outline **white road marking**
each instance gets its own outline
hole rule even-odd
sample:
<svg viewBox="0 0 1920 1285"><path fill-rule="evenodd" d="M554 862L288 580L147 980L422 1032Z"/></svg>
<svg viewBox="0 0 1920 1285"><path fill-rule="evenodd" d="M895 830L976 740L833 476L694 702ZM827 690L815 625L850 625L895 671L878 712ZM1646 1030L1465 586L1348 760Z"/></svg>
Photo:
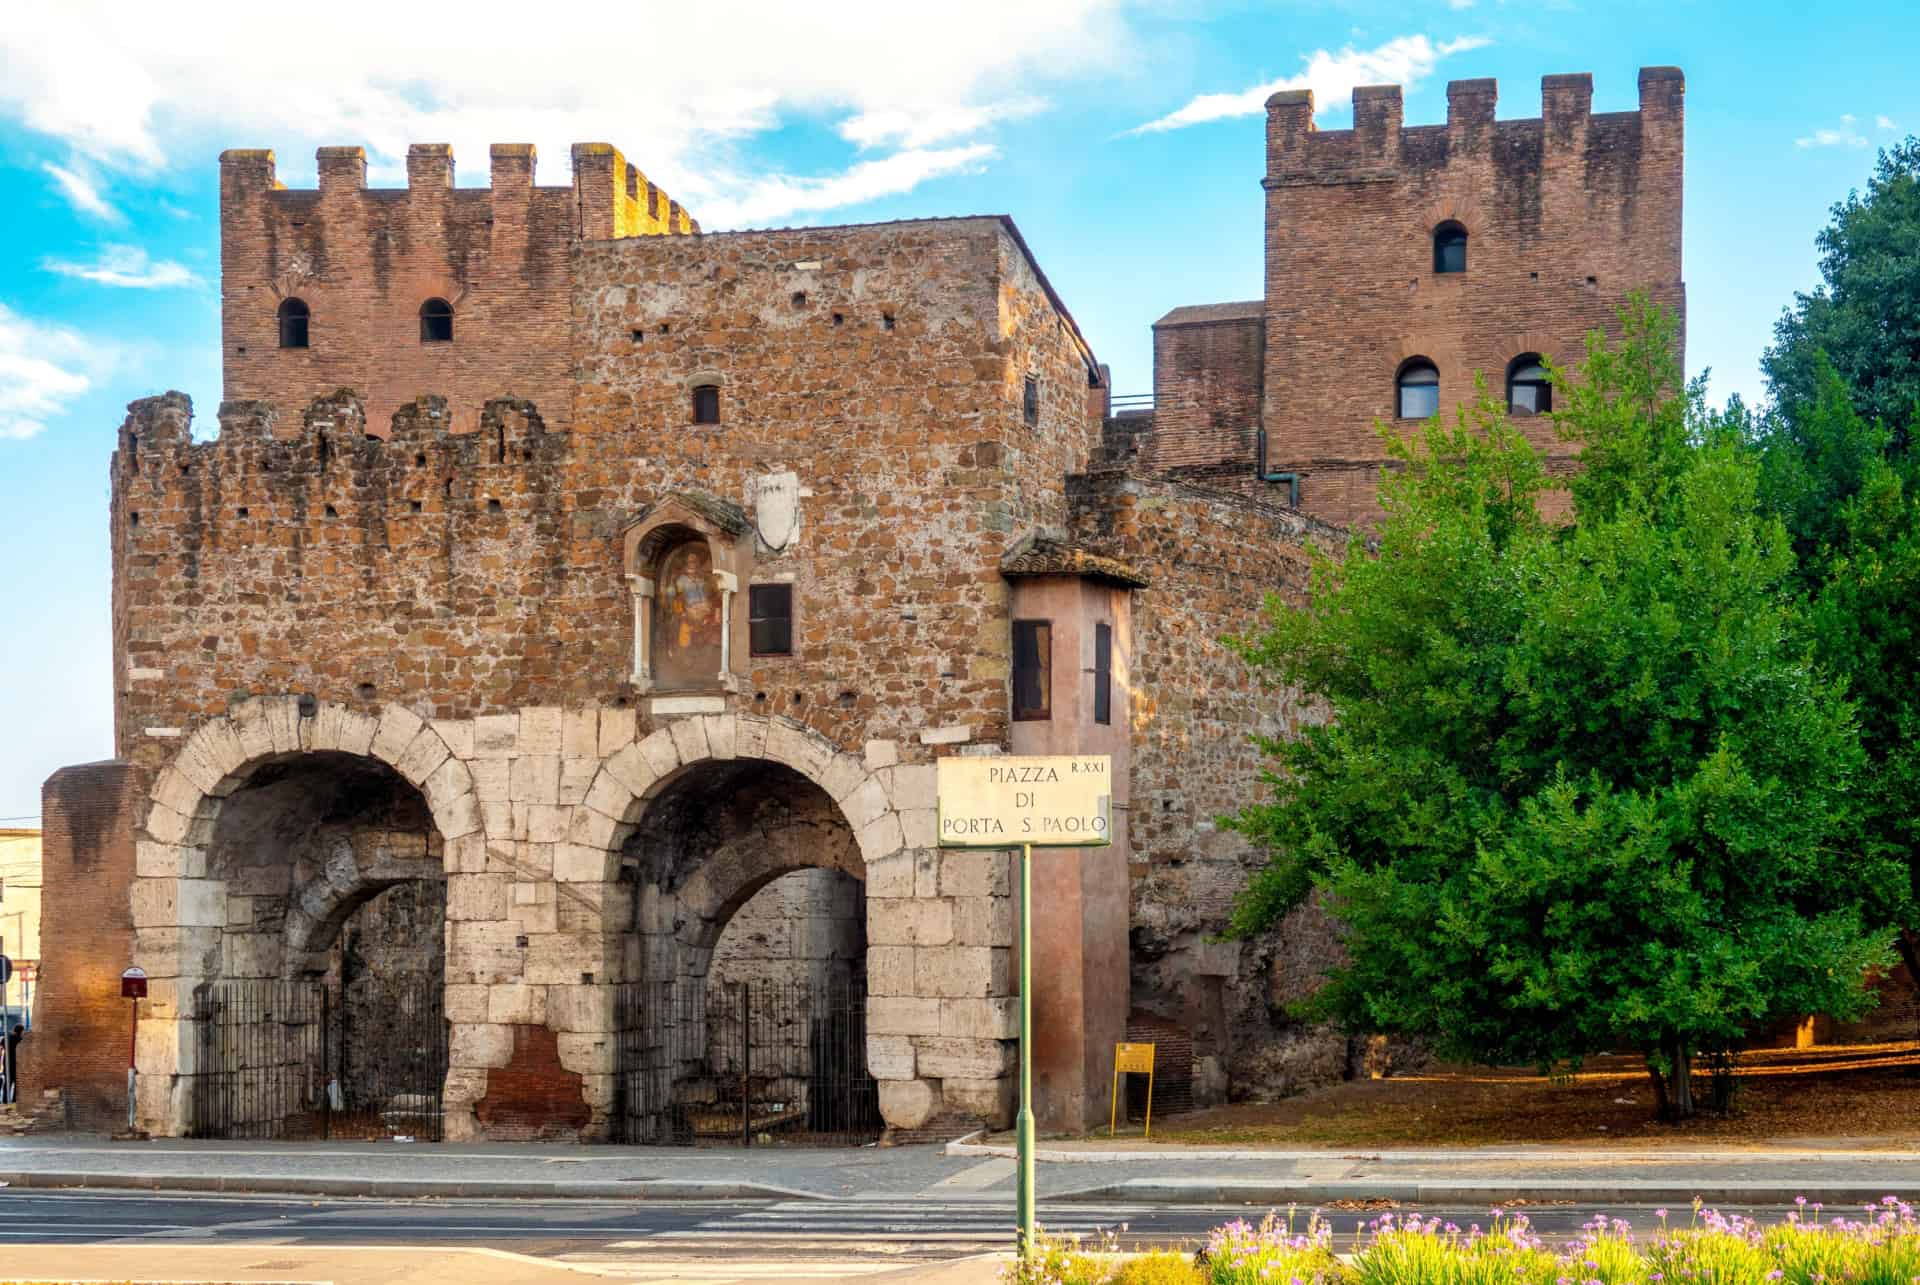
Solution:
<svg viewBox="0 0 1920 1285"><path fill-rule="evenodd" d="M1013 1175L1016 1167L1016 1161L1009 1159L991 1159L967 1168L932 1184L929 1190L973 1190L982 1189Z"/></svg>

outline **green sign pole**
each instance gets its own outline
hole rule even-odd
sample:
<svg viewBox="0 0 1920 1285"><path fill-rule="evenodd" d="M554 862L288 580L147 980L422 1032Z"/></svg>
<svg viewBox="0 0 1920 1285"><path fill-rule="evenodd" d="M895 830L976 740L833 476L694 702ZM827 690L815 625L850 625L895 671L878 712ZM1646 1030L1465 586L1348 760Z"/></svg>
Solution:
<svg viewBox="0 0 1920 1285"><path fill-rule="evenodd" d="M1034 1118L1032 1109L1031 1054L1031 876L1032 844L1024 844L1021 851L1019 912L1020 1104L1017 1122L1017 1206L1019 1253L1023 1259L1034 1250L1035 1234Z"/></svg>

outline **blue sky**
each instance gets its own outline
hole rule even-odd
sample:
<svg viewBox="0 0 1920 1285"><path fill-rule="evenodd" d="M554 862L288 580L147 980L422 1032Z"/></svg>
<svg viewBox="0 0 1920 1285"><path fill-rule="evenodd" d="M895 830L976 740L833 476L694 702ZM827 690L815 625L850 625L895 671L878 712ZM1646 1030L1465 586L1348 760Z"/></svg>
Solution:
<svg viewBox="0 0 1920 1285"><path fill-rule="evenodd" d="M1713 369L1713 394L1760 395L1756 361L1782 306L1816 280L1814 238L1833 202L1866 179L1878 147L1920 128L1920 82L1910 74L1920 17L1910 4L1472 2L1241 4L1178 0L975 0L967 5L762 3L385 5L337 0L282 30L277 6L12 4L0 33L0 567L0 590L11 609L0 655L0 827L37 812L39 783L55 767L111 754L106 463L126 401L171 387L189 392L206 423L218 401L217 154L223 147L274 147L289 186L310 185L316 144L367 145L376 184L398 186L407 143L453 141L463 183L485 183L488 142L535 141L544 183L564 184L571 141L613 141L712 228L1010 212L1124 392L1150 390L1150 322L1173 305L1255 297L1261 292L1262 101L1271 88L1313 86L1325 129L1347 125L1352 84L1404 83L1408 124L1442 122L1449 78L1498 77L1501 116L1536 116L1541 74L1591 70L1597 111L1633 109L1639 66L1677 63L1688 76L1686 262L1690 370Z"/></svg>

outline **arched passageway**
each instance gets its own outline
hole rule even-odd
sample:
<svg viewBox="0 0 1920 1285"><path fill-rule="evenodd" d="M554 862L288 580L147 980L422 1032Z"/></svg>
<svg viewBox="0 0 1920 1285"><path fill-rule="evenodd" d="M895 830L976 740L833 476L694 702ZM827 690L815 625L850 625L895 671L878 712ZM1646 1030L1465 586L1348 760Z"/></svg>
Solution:
<svg viewBox="0 0 1920 1285"><path fill-rule="evenodd" d="M221 931L201 970L194 1003L190 1132L208 1137L438 1137L448 1049L443 1004L446 886L441 840L424 797L391 767L372 758L322 751L262 761L220 805L205 850L206 876L225 888Z"/></svg>
<svg viewBox="0 0 1920 1285"><path fill-rule="evenodd" d="M867 1141L881 1132L876 1085L866 1069L866 873L855 834L826 792L789 767L763 760L708 761L686 769L652 799L622 851L622 876L632 887L632 917L621 946L628 980L618 989L617 1135L627 1141L671 1143L734 1142L762 1145Z"/></svg>

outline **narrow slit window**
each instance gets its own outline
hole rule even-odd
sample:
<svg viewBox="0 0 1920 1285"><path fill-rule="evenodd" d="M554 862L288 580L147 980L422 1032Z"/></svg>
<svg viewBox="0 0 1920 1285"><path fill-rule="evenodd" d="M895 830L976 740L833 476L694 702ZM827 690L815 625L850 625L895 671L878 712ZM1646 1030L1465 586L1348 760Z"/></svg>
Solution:
<svg viewBox="0 0 1920 1285"><path fill-rule="evenodd" d="M1508 403L1510 417L1530 417L1549 413L1552 409L1551 382L1540 357L1536 354L1528 354L1516 359L1510 368L1508 380Z"/></svg>
<svg viewBox="0 0 1920 1285"><path fill-rule="evenodd" d="M1110 624L1101 621L1095 625L1095 648L1093 672L1094 681L1093 700L1094 720L1096 724L1107 725L1111 724L1111 678L1112 632Z"/></svg>
<svg viewBox="0 0 1920 1285"><path fill-rule="evenodd" d="M1043 721L1051 718L1051 623L1043 620L1015 620L1013 625L1013 718L1017 721Z"/></svg>
<svg viewBox="0 0 1920 1285"><path fill-rule="evenodd" d="M1432 417L1438 413L1440 392L1438 371L1431 361L1418 357L1403 366L1397 380L1397 417L1405 419L1416 419Z"/></svg>
<svg viewBox="0 0 1920 1285"><path fill-rule="evenodd" d="M445 299L433 298L422 304L420 311L420 338L423 343L451 342L453 338L453 308Z"/></svg>
<svg viewBox="0 0 1920 1285"><path fill-rule="evenodd" d="M309 347L310 337L310 308L303 300L290 298L283 301L278 308L278 323L279 345L282 349L305 349Z"/></svg>
<svg viewBox="0 0 1920 1285"><path fill-rule="evenodd" d="M719 386L712 384L703 384L694 387L692 391L692 400L693 422L697 424L716 424L721 423Z"/></svg>
<svg viewBox="0 0 1920 1285"><path fill-rule="evenodd" d="M793 587L788 584L750 585L749 596L750 647L754 656L784 656L792 654L792 617Z"/></svg>
<svg viewBox="0 0 1920 1285"><path fill-rule="evenodd" d="M1040 412L1040 391L1037 379L1029 375L1024 381L1023 398L1023 421L1029 426L1038 425Z"/></svg>

